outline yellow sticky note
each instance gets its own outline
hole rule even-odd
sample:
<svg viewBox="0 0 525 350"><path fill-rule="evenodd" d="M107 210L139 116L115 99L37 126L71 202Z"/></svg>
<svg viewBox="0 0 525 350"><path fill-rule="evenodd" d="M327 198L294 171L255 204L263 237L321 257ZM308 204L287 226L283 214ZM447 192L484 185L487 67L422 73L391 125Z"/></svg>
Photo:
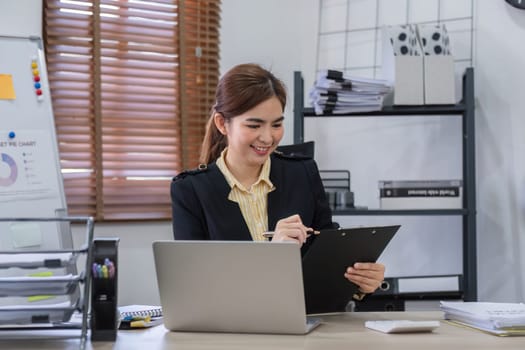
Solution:
<svg viewBox="0 0 525 350"><path fill-rule="evenodd" d="M8 74L0 74L0 99L14 99L17 97L16 96L13 83L12 75Z"/></svg>

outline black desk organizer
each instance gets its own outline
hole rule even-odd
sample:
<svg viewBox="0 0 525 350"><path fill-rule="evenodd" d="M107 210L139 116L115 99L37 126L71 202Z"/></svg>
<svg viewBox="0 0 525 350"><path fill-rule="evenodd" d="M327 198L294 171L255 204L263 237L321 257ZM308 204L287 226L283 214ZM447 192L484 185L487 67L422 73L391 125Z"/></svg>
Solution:
<svg viewBox="0 0 525 350"><path fill-rule="evenodd" d="M92 274L91 307L91 341L112 341L116 340L119 318L117 306L118 284L118 238L98 238L93 241L91 270ZM107 277L97 272L96 266L107 266L109 260L114 266L114 273L110 274L108 269Z"/></svg>

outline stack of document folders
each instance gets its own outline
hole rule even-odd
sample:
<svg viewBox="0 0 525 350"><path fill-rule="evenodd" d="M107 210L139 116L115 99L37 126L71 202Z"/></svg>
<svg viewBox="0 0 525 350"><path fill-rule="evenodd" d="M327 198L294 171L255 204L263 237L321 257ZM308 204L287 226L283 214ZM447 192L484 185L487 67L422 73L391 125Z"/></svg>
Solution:
<svg viewBox="0 0 525 350"><path fill-rule="evenodd" d="M354 113L376 111L381 110L383 106L383 101L385 96L390 93L392 89L391 84L384 80L360 78L346 75L343 72L335 70L322 70L318 74L313 87L310 92L310 101L317 115Z"/></svg>
<svg viewBox="0 0 525 350"><path fill-rule="evenodd" d="M442 301L440 306L445 313L444 318L454 323L483 331L494 335L505 336L525 335L525 304L521 303L502 303L480 302L448 302Z"/></svg>

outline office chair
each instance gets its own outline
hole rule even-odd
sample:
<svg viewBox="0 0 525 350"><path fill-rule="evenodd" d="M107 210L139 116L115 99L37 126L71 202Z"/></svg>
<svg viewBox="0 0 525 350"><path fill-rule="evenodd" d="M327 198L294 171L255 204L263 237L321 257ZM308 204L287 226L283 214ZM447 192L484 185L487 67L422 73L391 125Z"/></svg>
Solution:
<svg viewBox="0 0 525 350"><path fill-rule="evenodd" d="M281 152L286 155L293 156L301 156L310 158L314 159L314 141L310 141L298 144L282 145L277 147L277 151Z"/></svg>

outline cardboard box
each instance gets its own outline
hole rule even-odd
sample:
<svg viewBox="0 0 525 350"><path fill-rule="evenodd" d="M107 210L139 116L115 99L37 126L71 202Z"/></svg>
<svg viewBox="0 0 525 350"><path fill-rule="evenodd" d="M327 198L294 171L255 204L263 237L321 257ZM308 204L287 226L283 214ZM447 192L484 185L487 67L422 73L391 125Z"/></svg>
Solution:
<svg viewBox="0 0 525 350"><path fill-rule="evenodd" d="M424 104L423 57L420 46L417 40L414 27L410 25L400 26L385 27L383 30L383 44L382 51L383 55L382 70L383 79L390 81L394 87L393 105L420 105ZM406 47L402 44L406 40L409 46L408 50L400 51ZM403 42L399 40L400 37L405 38Z"/></svg>

